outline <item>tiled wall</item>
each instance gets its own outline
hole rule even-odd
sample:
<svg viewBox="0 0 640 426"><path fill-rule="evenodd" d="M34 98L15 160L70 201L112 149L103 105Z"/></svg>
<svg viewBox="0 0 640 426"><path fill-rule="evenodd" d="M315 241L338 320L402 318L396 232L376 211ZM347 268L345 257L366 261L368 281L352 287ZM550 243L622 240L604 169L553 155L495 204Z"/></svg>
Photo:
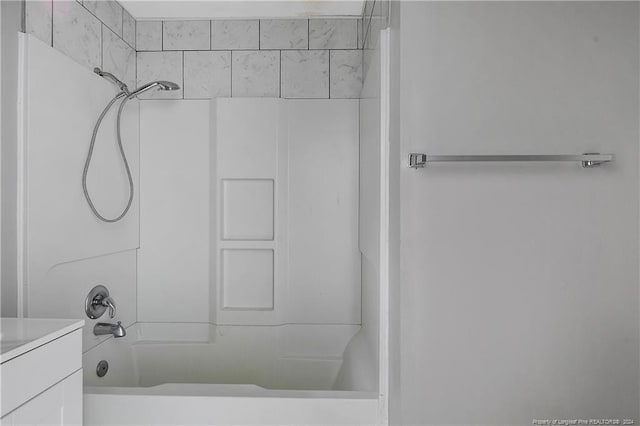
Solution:
<svg viewBox="0 0 640 426"><path fill-rule="evenodd" d="M142 97L157 99L207 99L213 97L353 98L359 98L362 82L362 46L363 26L360 19L311 19L241 20L135 21L116 0L28 0L25 7L25 30L90 69L97 66L114 74L132 88L154 80L169 80L179 84L182 89L172 92L150 91Z"/></svg>
<svg viewBox="0 0 640 426"><path fill-rule="evenodd" d="M121 7L119 3L113 0L85 0L81 2L74 0L28 0L25 4L25 31L32 34L39 39L62 52L77 62L89 68L100 67L116 75L130 87L135 87L136 79L136 57L135 44L136 22L128 12Z"/></svg>
<svg viewBox="0 0 640 426"><path fill-rule="evenodd" d="M359 98L362 82L362 51L358 49L359 19L280 19L276 20L241 20L139 21L137 29L137 77L139 85L157 79L171 80L179 84L184 90L172 92L152 92L145 96L156 99L169 98L204 99L218 96L229 97L336 98Z"/></svg>

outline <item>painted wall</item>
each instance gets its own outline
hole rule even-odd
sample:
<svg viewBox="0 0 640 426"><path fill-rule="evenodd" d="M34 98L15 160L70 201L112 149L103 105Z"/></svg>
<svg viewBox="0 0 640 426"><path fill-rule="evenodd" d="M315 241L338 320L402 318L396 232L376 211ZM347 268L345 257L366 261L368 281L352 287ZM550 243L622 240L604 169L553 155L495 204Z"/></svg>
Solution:
<svg viewBox="0 0 640 426"><path fill-rule="evenodd" d="M581 2L482 3L408 2L393 7L401 13L392 25L400 54L396 82L400 95L394 135L400 138L400 183L399 276L400 305L394 315L400 348L400 383L392 397L392 424L531 424L534 419L638 419L639 384L638 251L638 21L637 3ZM615 162L595 169L582 169L576 164L436 164L417 171L405 167L408 152L439 154L576 153L596 151L615 153Z"/></svg>

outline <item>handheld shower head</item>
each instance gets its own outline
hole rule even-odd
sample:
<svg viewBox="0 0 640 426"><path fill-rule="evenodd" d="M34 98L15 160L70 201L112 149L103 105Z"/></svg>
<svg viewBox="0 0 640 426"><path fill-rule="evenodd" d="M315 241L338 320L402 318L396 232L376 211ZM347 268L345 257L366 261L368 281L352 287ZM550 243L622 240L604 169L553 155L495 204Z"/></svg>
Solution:
<svg viewBox="0 0 640 426"><path fill-rule="evenodd" d="M116 85L124 92L128 95L130 93L127 85L120 80L112 74L108 72L102 70L98 67L95 67L93 71L100 76L105 78L109 80Z"/></svg>
<svg viewBox="0 0 640 426"><path fill-rule="evenodd" d="M168 91L172 91L179 90L180 86L175 83L168 81L153 81L135 89L134 91L129 94L128 98L132 98L137 96L149 90L156 88L160 90Z"/></svg>

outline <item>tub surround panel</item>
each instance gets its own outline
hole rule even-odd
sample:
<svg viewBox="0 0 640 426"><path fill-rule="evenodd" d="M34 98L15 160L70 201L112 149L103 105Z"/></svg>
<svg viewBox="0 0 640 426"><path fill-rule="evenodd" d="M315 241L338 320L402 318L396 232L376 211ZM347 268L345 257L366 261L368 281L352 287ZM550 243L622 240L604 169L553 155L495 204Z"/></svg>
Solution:
<svg viewBox="0 0 640 426"><path fill-rule="evenodd" d="M305 19L279 19L275 20L260 20L260 49L307 49L309 46L309 22Z"/></svg>
<svg viewBox="0 0 640 426"><path fill-rule="evenodd" d="M34 0L25 2L25 16L26 32L32 34L39 39L48 45L52 44L52 0Z"/></svg>
<svg viewBox="0 0 640 426"><path fill-rule="evenodd" d="M53 46L80 64L90 69L101 66L101 22L85 8L74 0L56 0L53 4Z"/></svg>
<svg viewBox="0 0 640 426"><path fill-rule="evenodd" d="M358 242L358 168L353 165L358 163L359 138L358 131L358 100L286 100L288 119L287 133L289 138L288 160L288 279L289 287L286 296L287 320L294 323L326 323L361 324L361 266Z"/></svg>
<svg viewBox="0 0 640 426"><path fill-rule="evenodd" d="M309 22L309 49L358 49L358 20L354 19L311 19Z"/></svg>
<svg viewBox="0 0 640 426"><path fill-rule="evenodd" d="M80 189L80 177L95 120L114 93L113 85L31 35L21 35L25 73L20 76L25 92L24 102L19 112L26 126L19 136L19 149L24 151L22 167L26 174L18 189L18 199L28 207L18 221L18 229L25 249L19 268L24 271L25 315L32 317L57 318L86 318L84 345L88 347L110 336L95 337L92 333L93 321L88 320L84 312L84 299L94 285L105 284L117 302L117 319L130 326L136 319L136 249L139 245L138 184L139 157L138 132L139 119L137 102L131 102L122 114L122 137L134 180L134 200L128 215L116 224L104 224L93 215ZM101 128L96 140L95 153L88 176L87 185L96 206L106 217L113 217L121 211L128 198L128 181L122 170L120 154L115 143L115 126L107 124ZM105 123L115 123L114 111L106 116ZM99 320L111 321L107 315Z"/></svg>
<svg viewBox="0 0 640 426"><path fill-rule="evenodd" d="M137 266L137 250L133 249L122 252L93 258L76 260L55 265L48 271L43 281L46 285L40 286L37 294L32 294L30 300L30 315L42 318L83 318L86 325L83 329L83 350L86 351L110 338L110 335L95 336L92 331L96 323L121 321L125 328L135 323L137 315L136 296ZM98 284L106 286L117 304L116 317L111 319L107 313L97 319L89 319L84 313L84 300L91 289Z"/></svg>
<svg viewBox="0 0 640 426"><path fill-rule="evenodd" d="M221 181L221 223L221 235L223 240L235 240L274 241L274 204L275 196L273 179L226 179Z"/></svg>
<svg viewBox="0 0 640 426"><path fill-rule="evenodd" d="M282 58L281 62L282 70L282 90L281 97L286 98L329 98L329 51L325 50L320 51L298 50L292 50L290 51L281 51Z"/></svg>
<svg viewBox="0 0 640 426"><path fill-rule="evenodd" d="M221 253L222 259L220 263L221 269L221 290L222 298L221 309L230 309L272 310L274 306L274 249L223 249Z"/></svg>
<svg viewBox="0 0 640 426"><path fill-rule="evenodd" d="M102 30L103 44L102 57L102 68L120 77L125 84L130 88L136 87L136 51L128 45L124 40L120 38L107 27L103 25Z"/></svg>
<svg viewBox="0 0 640 426"><path fill-rule="evenodd" d="M209 99L215 97L227 97L231 96L231 52L227 51L186 51L184 54L184 99Z"/></svg>
<svg viewBox="0 0 640 426"><path fill-rule="evenodd" d="M123 10L123 32L122 37L126 43L128 43L132 48L136 49L136 22L134 18L125 10Z"/></svg>
<svg viewBox="0 0 640 426"><path fill-rule="evenodd" d="M178 101L145 101L140 103L141 175L140 248L138 252L138 321L192 322L207 323L210 319L210 270L209 229L211 225L210 212L210 198L211 194L209 165L210 135L209 101L197 100Z"/></svg>
<svg viewBox="0 0 640 426"><path fill-rule="evenodd" d="M139 96L142 99L179 99L183 97L183 51L167 52L139 52L137 56L137 87L149 82L159 80L165 80L177 83L180 86L180 90L170 91L151 90Z"/></svg>
<svg viewBox="0 0 640 426"><path fill-rule="evenodd" d="M359 97L362 90L362 86L363 50L335 50L330 52L331 70L330 78L331 86L331 98L355 98Z"/></svg>
<svg viewBox="0 0 640 426"><path fill-rule="evenodd" d="M163 21L162 38L162 46L163 50L209 50L211 45L211 36L210 31L211 25L210 21L197 21L192 20L188 21Z"/></svg>
<svg viewBox="0 0 640 426"><path fill-rule="evenodd" d="M211 23L211 49L216 50L228 50L259 49L259 20L213 20Z"/></svg>
<svg viewBox="0 0 640 426"><path fill-rule="evenodd" d="M139 51L159 51L163 49L163 25L162 21L138 21L136 24L136 49Z"/></svg>
<svg viewBox="0 0 640 426"><path fill-rule="evenodd" d="M237 97L280 97L280 51L232 51L232 96Z"/></svg>
<svg viewBox="0 0 640 426"><path fill-rule="evenodd" d="M213 285L217 295L211 307L212 323L235 325L270 325L291 323L360 324L360 256L357 244L357 171L350 165L358 161L357 102L348 100L238 99L216 99L213 105L212 187L224 190L215 194L212 221L218 225L212 232ZM272 202L268 190L262 189L258 198L256 185L268 186L271 179L274 187ZM273 211L273 221L269 220L267 211ZM248 273L243 265L254 265ZM242 214L245 209L251 209L251 214Z"/></svg>
<svg viewBox="0 0 640 426"><path fill-rule="evenodd" d="M82 5L106 25L121 38L123 35L123 8L116 0L83 0Z"/></svg>

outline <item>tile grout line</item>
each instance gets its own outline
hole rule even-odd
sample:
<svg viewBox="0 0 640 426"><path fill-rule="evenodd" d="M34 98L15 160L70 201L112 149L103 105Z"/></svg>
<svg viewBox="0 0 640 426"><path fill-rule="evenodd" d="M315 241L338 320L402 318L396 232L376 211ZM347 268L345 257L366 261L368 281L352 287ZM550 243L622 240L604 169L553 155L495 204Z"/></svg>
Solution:
<svg viewBox="0 0 640 426"><path fill-rule="evenodd" d="M230 87L229 96L232 97L233 97L233 50L231 50L230 53Z"/></svg>
<svg viewBox="0 0 640 426"><path fill-rule="evenodd" d="M54 31L54 21L53 0L51 3L51 16L52 14L51 23L51 47L53 47ZM25 2L25 15L26 13L26 0ZM26 25L26 15L25 17L25 27Z"/></svg>
<svg viewBox="0 0 640 426"><path fill-rule="evenodd" d="M185 51L182 51L182 99L185 99L185 58L184 60L185 55Z"/></svg>

